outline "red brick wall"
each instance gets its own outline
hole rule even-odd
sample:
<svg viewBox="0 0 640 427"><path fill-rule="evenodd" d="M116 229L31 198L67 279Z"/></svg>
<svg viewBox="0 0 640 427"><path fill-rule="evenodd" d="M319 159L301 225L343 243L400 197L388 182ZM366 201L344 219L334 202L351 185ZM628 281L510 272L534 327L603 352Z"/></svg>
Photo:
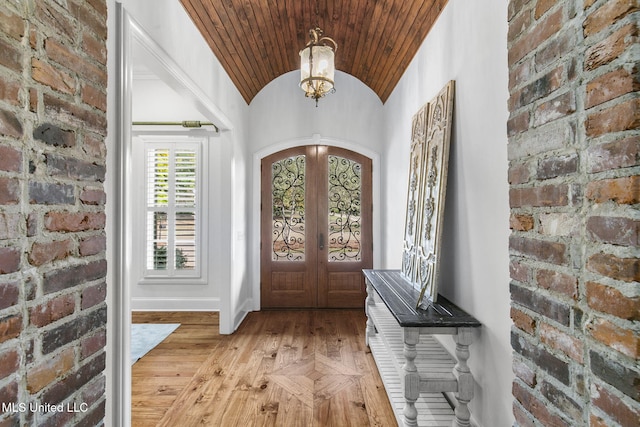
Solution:
<svg viewBox="0 0 640 427"><path fill-rule="evenodd" d="M29 425L56 426L67 425L82 426L101 425L104 418L106 315L106 283L104 190L106 117L106 0L38 1L0 1L0 404L0 426Z"/></svg>
<svg viewBox="0 0 640 427"><path fill-rule="evenodd" d="M513 412L518 426L637 426L640 415L640 288L640 263L638 248L640 189L640 109L638 63L638 36L639 2L635 0L511 0L509 6L509 100L508 143L511 219L510 255L511 259L512 343L514 354Z"/></svg>

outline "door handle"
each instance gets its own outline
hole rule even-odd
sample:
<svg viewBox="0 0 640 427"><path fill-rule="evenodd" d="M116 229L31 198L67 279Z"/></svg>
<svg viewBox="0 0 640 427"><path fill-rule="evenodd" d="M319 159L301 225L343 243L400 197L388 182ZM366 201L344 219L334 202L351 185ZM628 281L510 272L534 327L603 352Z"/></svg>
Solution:
<svg viewBox="0 0 640 427"><path fill-rule="evenodd" d="M324 249L324 235L325 234L321 233L319 235L319 249L322 250Z"/></svg>

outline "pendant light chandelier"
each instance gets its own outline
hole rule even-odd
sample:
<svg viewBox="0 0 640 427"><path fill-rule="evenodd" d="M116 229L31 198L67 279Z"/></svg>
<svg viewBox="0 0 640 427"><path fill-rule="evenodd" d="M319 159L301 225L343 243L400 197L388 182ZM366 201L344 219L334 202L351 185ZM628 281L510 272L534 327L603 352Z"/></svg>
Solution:
<svg viewBox="0 0 640 427"><path fill-rule="evenodd" d="M334 79L335 70L334 55L337 48L337 43L332 39L328 37L323 37L323 31L318 27L309 31L310 39L305 48L300 51L301 63L301 76L300 85L301 89L305 91L305 96L315 99L317 108L318 99L325 96L326 94L335 92Z"/></svg>

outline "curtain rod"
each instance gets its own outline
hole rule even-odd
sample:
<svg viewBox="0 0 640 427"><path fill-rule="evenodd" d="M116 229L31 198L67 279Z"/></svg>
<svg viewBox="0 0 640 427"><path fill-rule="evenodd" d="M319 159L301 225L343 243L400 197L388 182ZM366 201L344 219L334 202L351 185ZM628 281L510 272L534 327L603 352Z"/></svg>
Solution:
<svg viewBox="0 0 640 427"><path fill-rule="evenodd" d="M159 126L163 125L174 126L181 126L185 128L200 128L203 126L213 126L216 132L220 132L217 126L211 122L191 121L185 120L187 121L174 121L176 122L162 121L155 122L151 121L135 121L131 124L135 126L140 125L144 125Z"/></svg>

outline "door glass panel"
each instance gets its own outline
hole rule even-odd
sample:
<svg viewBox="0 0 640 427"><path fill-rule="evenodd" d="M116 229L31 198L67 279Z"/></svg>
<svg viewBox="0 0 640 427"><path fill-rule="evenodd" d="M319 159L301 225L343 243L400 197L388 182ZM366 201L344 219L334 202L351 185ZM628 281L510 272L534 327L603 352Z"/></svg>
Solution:
<svg viewBox="0 0 640 427"><path fill-rule="evenodd" d="M305 253L305 155L298 155L280 160L272 164L272 181L272 253L271 257L273 261L305 261Z"/></svg>
<svg viewBox="0 0 640 427"><path fill-rule="evenodd" d="M361 262L361 193L362 189L361 172L361 164L349 159L333 155L328 155L328 178L329 182L328 203L329 218L328 231L328 262Z"/></svg>

